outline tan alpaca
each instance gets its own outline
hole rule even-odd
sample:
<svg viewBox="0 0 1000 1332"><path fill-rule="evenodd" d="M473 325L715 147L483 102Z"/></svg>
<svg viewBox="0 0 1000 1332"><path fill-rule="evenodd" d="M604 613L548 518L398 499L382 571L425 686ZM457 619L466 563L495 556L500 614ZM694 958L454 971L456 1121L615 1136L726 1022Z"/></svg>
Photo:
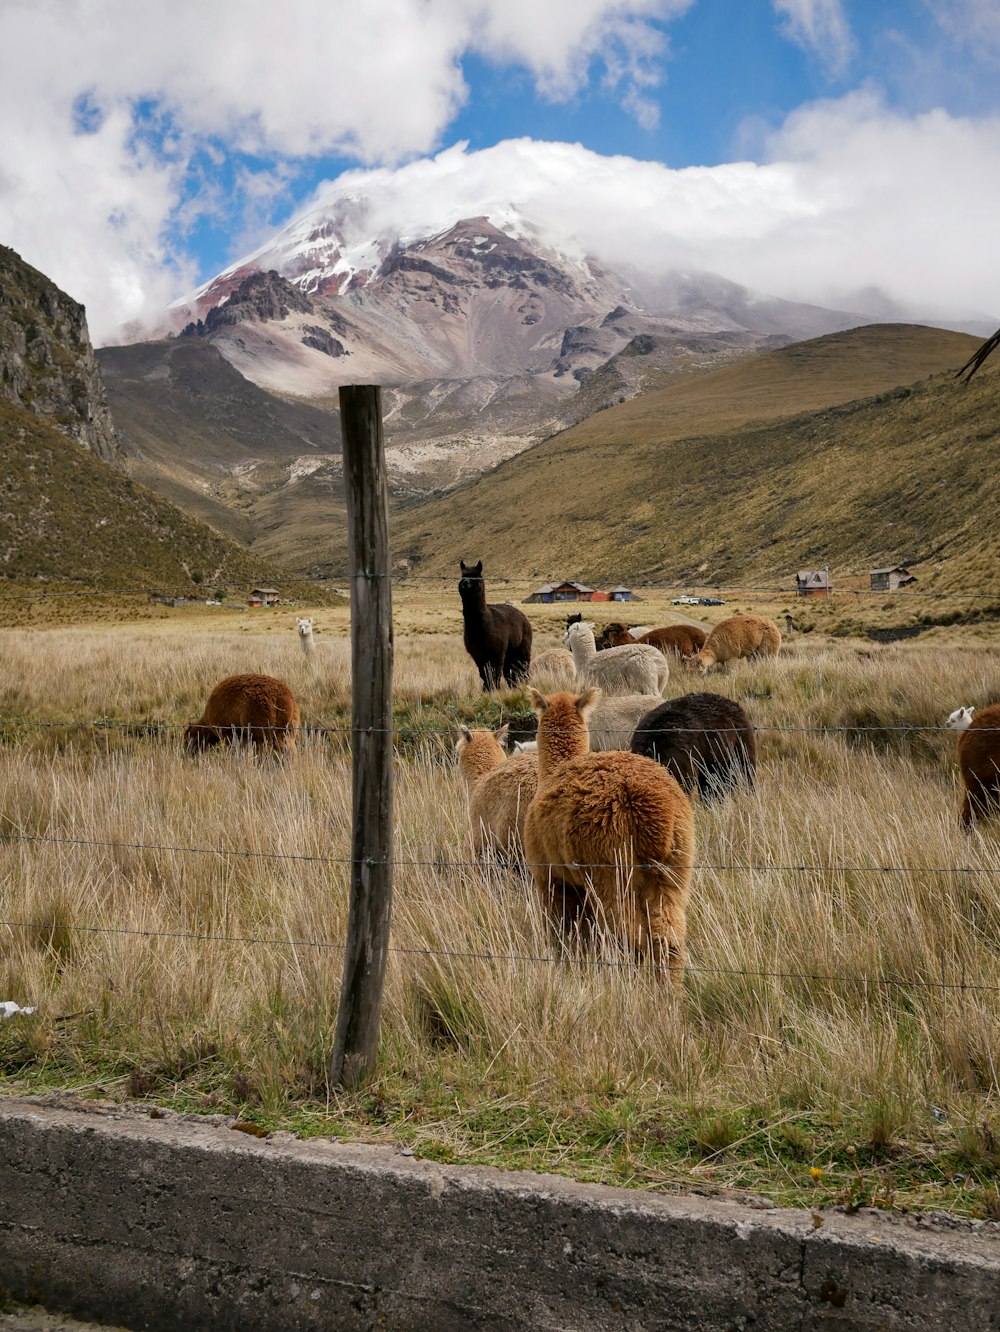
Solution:
<svg viewBox="0 0 1000 1332"><path fill-rule="evenodd" d="M529 671L529 681L537 687L550 689L573 688L576 684L576 673L572 655L566 648L556 647L547 649L532 656Z"/></svg>
<svg viewBox="0 0 1000 1332"><path fill-rule="evenodd" d="M538 793L529 807L524 832L525 854L547 917L560 933L577 933L584 940L600 925L625 942L635 956L669 969L674 984L680 984L685 957L686 914L694 856L694 823L691 805L675 780L655 761L626 752L589 753L586 715L600 692L592 687L579 694L559 693L547 698L532 688L532 702L539 715L538 746Z"/></svg>
<svg viewBox="0 0 1000 1332"><path fill-rule="evenodd" d="M970 718L958 737L957 758L964 789L960 815L960 825L965 828L971 828L977 820L1000 812L1000 704L992 704L971 715L974 709L962 709Z"/></svg>
<svg viewBox="0 0 1000 1332"><path fill-rule="evenodd" d="M284 756L294 754L297 730L300 724L299 708L287 684L274 677L248 673L227 677L213 688L201 718L187 727L184 734L185 745L192 752L205 749L226 740Z"/></svg>
<svg viewBox="0 0 1000 1332"><path fill-rule="evenodd" d="M505 725L497 732L460 728L456 746L460 769L467 785L471 834L474 852L478 857L488 852L516 857L523 855L523 833L527 809L537 790L537 755L533 752L517 753L509 760L503 746L509 728Z"/></svg>
<svg viewBox="0 0 1000 1332"><path fill-rule="evenodd" d="M781 644L781 635L777 625L771 620L764 617L749 615L736 615L722 621L712 630L700 651L686 658L688 668L704 674L716 664L723 664L736 659L778 655Z"/></svg>

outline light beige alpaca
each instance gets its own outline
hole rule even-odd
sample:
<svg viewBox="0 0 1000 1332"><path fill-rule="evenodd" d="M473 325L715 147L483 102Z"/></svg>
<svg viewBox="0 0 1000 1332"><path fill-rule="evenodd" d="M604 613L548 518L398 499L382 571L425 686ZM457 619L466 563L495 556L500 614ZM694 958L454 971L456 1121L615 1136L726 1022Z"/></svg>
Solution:
<svg viewBox="0 0 1000 1332"><path fill-rule="evenodd" d="M669 678L669 665L664 655L651 645L634 643L597 651L593 624L589 622L575 622L568 627L564 640L571 652L579 686L590 684L609 694L661 694Z"/></svg>
<svg viewBox="0 0 1000 1332"><path fill-rule="evenodd" d="M605 697L601 696L594 704L587 717L591 751L628 750L636 724L646 713L662 704L662 695L631 694Z"/></svg>
<svg viewBox="0 0 1000 1332"><path fill-rule="evenodd" d="M467 786L471 835L474 852L478 857L488 852L517 857L522 856L524 825L527 809L537 790L537 755L533 752L518 753L509 759L503 747L508 728L506 724L497 732L460 728L456 748L460 767Z"/></svg>
<svg viewBox="0 0 1000 1332"><path fill-rule="evenodd" d="M572 655L566 648L557 647L548 649L532 656L529 671L529 682L542 689L553 689L572 688L576 686L576 673Z"/></svg>
<svg viewBox="0 0 1000 1332"><path fill-rule="evenodd" d="M716 664L723 664L736 659L778 655L781 644L781 635L777 625L768 618L750 615L736 615L723 620L713 629L699 652L686 658L688 668L704 674Z"/></svg>
<svg viewBox="0 0 1000 1332"><path fill-rule="evenodd" d="M525 855L546 915L560 935L588 940L596 929L605 929L625 944L636 957L670 969L671 979L679 985L685 960L686 914L694 856L694 824L691 804L675 780L655 761L626 752L590 753L586 715L599 693L590 687L581 694L560 693L547 697L530 690L538 718L538 793L529 807L524 831Z"/></svg>

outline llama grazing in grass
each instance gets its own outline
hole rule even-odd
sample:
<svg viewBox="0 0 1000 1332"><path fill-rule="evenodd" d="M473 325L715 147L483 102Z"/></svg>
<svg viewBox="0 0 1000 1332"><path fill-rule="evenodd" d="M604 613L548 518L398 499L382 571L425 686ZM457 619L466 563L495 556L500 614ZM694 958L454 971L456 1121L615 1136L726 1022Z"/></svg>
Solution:
<svg viewBox="0 0 1000 1332"><path fill-rule="evenodd" d="M660 695L629 694L601 696L594 704L587 717L591 751L629 750L633 732L639 720L662 702Z"/></svg>
<svg viewBox="0 0 1000 1332"><path fill-rule="evenodd" d="M778 655L781 644L781 635L778 626L769 618L751 615L736 615L721 621L711 632L702 648L686 659L688 668L704 674L716 664L724 664L736 659Z"/></svg>
<svg viewBox="0 0 1000 1332"><path fill-rule="evenodd" d="M546 916L561 937L584 942L603 930L622 942L634 956L668 970L673 983L680 984L685 957L686 914L694 856L694 825L691 804L675 780L653 760L626 752L590 753L586 715L600 692L589 687L580 694L560 693L547 697L530 690L538 716L538 791L528 810L524 831L525 854Z"/></svg>
<svg viewBox="0 0 1000 1332"><path fill-rule="evenodd" d="M576 673L572 655L566 648L557 647L545 650L532 656L528 678L530 682L542 690L555 690L576 687Z"/></svg>
<svg viewBox="0 0 1000 1332"><path fill-rule="evenodd" d="M973 718L971 709L960 710L969 714L969 721L961 730L957 747L958 765L964 788L960 814L960 823L963 828L971 828L977 820L1000 812L1000 704L993 704L981 709Z"/></svg>
<svg viewBox="0 0 1000 1332"><path fill-rule="evenodd" d="M666 655L671 654L678 657L688 657L700 651L708 637L706 631L696 626L684 624L656 628L640 634L635 630L629 630L622 622L613 622L603 627L602 636L612 647L637 642L654 646Z"/></svg>
<svg viewBox="0 0 1000 1332"><path fill-rule="evenodd" d="M247 673L227 677L213 688L201 717L185 729L184 744L190 752L197 752L226 741L283 756L294 754L300 719L299 707L287 684L271 676Z"/></svg>
<svg viewBox="0 0 1000 1332"><path fill-rule="evenodd" d="M754 729L744 709L735 701L715 693L692 693L658 705L638 720L631 741L631 752L648 756L663 765L689 794L697 787L705 804L726 793L737 784L753 785L756 765L756 742Z"/></svg>
<svg viewBox="0 0 1000 1332"><path fill-rule="evenodd" d="M313 630L313 620L309 617L297 617L296 622L300 645L307 658L312 658L316 648Z"/></svg>
<svg viewBox="0 0 1000 1332"><path fill-rule="evenodd" d="M459 589L463 609L464 645L477 666L485 692L499 688L502 679L512 686L523 682L528 675L531 655L532 626L522 611L507 603L487 605L482 560L471 566L460 560L461 574Z"/></svg>
<svg viewBox="0 0 1000 1332"><path fill-rule="evenodd" d="M526 811L537 790L537 755L527 747L534 742L525 742L520 747L525 750L508 759L504 746L508 729L505 724L499 731L460 729L455 748L467 789L472 842L475 855L480 856L487 852L519 858L523 855L523 834Z"/></svg>
<svg viewBox="0 0 1000 1332"><path fill-rule="evenodd" d="M669 666L664 655L655 648L644 644L631 644L607 649L598 654L593 624L589 622L577 622L568 627L564 641L571 651L579 685L592 684L609 694L636 694L661 695L669 677Z"/></svg>

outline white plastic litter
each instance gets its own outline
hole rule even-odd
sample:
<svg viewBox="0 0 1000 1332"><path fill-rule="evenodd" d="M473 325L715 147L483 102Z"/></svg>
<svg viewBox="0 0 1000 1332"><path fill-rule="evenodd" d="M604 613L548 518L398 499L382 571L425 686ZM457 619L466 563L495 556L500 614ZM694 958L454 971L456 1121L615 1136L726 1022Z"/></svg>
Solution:
<svg viewBox="0 0 1000 1332"><path fill-rule="evenodd" d="M18 1015L27 1015L34 1014L37 1010L36 1006L24 1007L20 1006L13 1001L0 1001L0 1020L8 1019Z"/></svg>

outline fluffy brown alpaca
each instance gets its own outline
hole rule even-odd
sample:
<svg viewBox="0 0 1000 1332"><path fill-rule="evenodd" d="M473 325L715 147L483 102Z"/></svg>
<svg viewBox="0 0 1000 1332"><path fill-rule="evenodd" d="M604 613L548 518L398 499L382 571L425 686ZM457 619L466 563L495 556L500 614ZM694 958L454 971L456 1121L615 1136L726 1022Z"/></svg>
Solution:
<svg viewBox="0 0 1000 1332"><path fill-rule="evenodd" d="M275 677L248 673L227 677L213 688L201 718L187 727L184 734L185 745L193 753L226 740L283 756L294 754L300 715L298 705L287 684Z"/></svg>
<svg viewBox="0 0 1000 1332"><path fill-rule="evenodd" d="M476 856L489 852L516 857L523 855L523 836L526 811L537 790L537 755L533 752L519 753L508 759L503 746L509 726L505 725L497 732L460 728L456 748L460 767L467 786L472 843Z"/></svg>
<svg viewBox="0 0 1000 1332"><path fill-rule="evenodd" d="M691 804L672 776L651 759L625 752L590 753L586 714L600 692L590 687L580 694L558 693L547 698L532 688L532 700L538 715L538 792L528 810L524 831L525 855L548 919L558 931L588 938L597 926L605 926L638 957L670 970L671 979L679 985L685 960L686 914L694 855L694 830Z"/></svg>
<svg viewBox="0 0 1000 1332"><path fill-rule="evenodd" d="M612 647L634 642L655 646L665 655L672 654L683 657L694 655L704 646L708 636L707 632L696 626L683 624L653 629L635 636L622 622L613 622L603 627L602 636Z"/></svg>
<svg viewBox="0 0 1000 1332"><path fill-rule="evenodd" d="M979 711L960 735L957 748L958 764L964 787L960 816L961 827L969 828L981 817L1000 812L1000 704L992 704Z"/></svg>
<svg viewBox="0 0 1000 1332"><path fill-rule="evenodd" d="M781 644L781 635L778 626L768 618L750 615L736 615L721 621L711 632L702 648L695 654L687 658L688 668L704 674L716 664L723 664L735 659L778 655Z"/></svg>

